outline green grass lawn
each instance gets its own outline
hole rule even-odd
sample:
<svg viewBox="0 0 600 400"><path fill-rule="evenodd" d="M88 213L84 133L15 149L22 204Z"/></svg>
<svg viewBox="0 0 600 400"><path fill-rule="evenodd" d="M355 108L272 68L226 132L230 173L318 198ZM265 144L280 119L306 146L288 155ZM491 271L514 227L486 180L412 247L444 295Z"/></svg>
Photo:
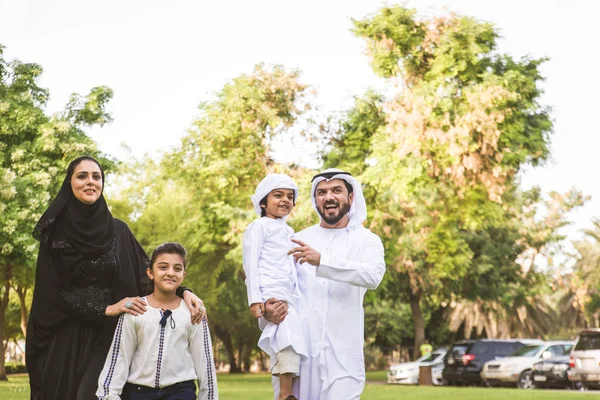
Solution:
<svg viewBox="0 0 600 400"><path fill-rule="evenodd" d="M390 385L382 384L385 380L385 372L374 372L366 374L368 381L362 399L367 400L426 400L430 399L459 400L518 400L522 399L559 400L586 399L596 395L600 396L600 392L590 392L582 393L570 391L553 391L535 390L527 391L515 389L480 388L429 387ZM271 400L273 396L269 376L262 374L248 374L244 375L218 375L220 400L232 400L236 399L251 400ZM29 394L27 375L11 375L8 382L0 382L0 400L29 400Z"/></svg>

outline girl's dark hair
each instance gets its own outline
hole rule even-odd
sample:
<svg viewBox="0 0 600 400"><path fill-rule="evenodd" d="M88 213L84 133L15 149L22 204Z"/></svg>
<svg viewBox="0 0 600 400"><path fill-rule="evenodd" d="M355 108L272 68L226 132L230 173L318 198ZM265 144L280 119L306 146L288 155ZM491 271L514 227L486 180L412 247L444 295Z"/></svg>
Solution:
<svg viewBox="0 0 600 400"><path fill-rule="evenodd" d="M150 259L148 267L151 269L158 256L162 254L176 254L181 256L183 262L184 270L187 266L187 252L184 246L179 243L175 242L166 242L156 247Z"/></svg>
<svg viewBox="0 0 600 400"><path fill-rule="evenodd" d="M183 261L184 271L187 267L187 252L183 245L179 243L175 242L166 242L156 247L148 263L147 268L152 269L152 267L159 255L164 254L175 254L180 255ZM151 294L154 290L154 281L150 279L145 275L142 279L142 285L141 283L142 290L146 295Z"/></svg>
<svg viewBox="0 0 600 400"><path fill-rule="evenodd" d="M266 215L266 211L267 201L268 195L273 191L278 189L273 189L272 191L260 200L259 205L265 207L261 207L261 217L265 217ZM293 204L295 207L296 203L296 191L292 189L294 194Z"/></svg>

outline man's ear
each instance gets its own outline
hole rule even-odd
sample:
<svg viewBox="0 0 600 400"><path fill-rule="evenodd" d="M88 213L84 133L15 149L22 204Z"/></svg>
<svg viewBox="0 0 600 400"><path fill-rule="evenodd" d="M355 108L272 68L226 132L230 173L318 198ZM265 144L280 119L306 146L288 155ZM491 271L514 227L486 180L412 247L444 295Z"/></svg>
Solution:
<svg viewBox="0 0 600 400"><path fill-rule="evenodd" d="M353 192L349 194L349 204L352 205L354 197L354 192Z"/></svg>

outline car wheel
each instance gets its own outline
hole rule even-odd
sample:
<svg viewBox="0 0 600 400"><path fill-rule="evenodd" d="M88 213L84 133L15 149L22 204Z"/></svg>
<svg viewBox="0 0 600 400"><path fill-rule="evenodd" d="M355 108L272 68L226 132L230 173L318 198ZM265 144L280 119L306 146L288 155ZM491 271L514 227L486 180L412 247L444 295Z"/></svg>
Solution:
<svg viewBox="0 0 600 400"><path fill-rule="evenodd" d="M519 379L517 383L518 387L522 389L531 389L535 388L535 384L532 377L532 371L530 370L525 370L520 374Z"/></svg>
<svg viewBox="0 0 600 400"><path fill-rule="evenodd" d="M572 383L572 387L574 390L581 391L586 391L587 389L585 385L582 382L578 381L577 381Z"/></svg>

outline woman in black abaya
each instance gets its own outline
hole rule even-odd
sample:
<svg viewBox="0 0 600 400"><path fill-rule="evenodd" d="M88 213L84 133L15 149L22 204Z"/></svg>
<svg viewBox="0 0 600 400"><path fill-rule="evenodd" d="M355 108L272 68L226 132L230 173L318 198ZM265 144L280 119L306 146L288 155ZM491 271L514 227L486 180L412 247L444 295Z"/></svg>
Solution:
<svg viewBox="0 0 600 400"><path fill-rule="evenodd" d="M60 191L36 226L33 234L40 242L34 293L27 331L26 360L29 373L32 400L94 400L99 375L109 348L119 314L125 312L135 315L146 311L145 302L138 296L145 295L147 256L125 223L112 217L102 193L104 186L104 174L98 162L90 157L80 157L70 163ZM192 312L192 320L197 323L204 315L204 308L200 299L184 289L186 303Z"/></svg>

